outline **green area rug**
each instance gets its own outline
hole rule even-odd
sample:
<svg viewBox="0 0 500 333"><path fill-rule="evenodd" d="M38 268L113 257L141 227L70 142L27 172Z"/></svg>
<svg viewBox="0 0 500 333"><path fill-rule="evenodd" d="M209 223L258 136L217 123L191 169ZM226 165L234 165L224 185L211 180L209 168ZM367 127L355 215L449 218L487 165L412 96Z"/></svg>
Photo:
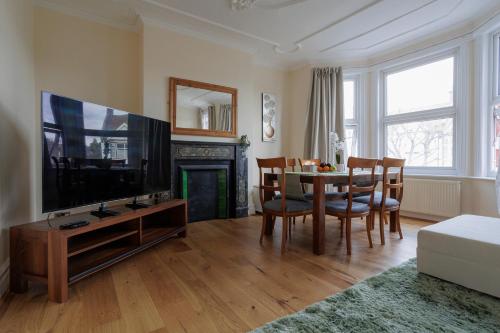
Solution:
<svg viewBox="0 0 500 333"><path fill-rule="evenodd" d="M283 332L500 332L500 299L468 289L464 287L422 274L417 273L415 258L405 263L355 285L348 289L311 306L300 312L274 321L254 331L260 333Z"/></svg>

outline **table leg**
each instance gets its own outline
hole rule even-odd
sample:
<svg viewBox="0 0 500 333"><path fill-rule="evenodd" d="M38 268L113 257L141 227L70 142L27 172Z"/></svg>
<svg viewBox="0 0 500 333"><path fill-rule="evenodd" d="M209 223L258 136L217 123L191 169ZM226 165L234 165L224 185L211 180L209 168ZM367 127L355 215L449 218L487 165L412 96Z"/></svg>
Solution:
<svg viewBox="0 0 500 333"><path fill-rule="evenodd" d="M320 255L325 253L325 188L325 182L323 177L314 177L313 184L313 249L313 254Z"/></svg>
<svg viewBox="0 0 500 333"><path fill-rule="evenodd" d="M397 231L396 224L396 220L397 212L393 211L391 211L390 214L390 232L395 232ZM397 190L395 189L391 189L390 192L390 197L396 199L397 195ZM396 180L391 178L390 183L396 183Z"/></svg>
<svg viewBox="0 0 500 333"><path fill-rule="evenodd" d="M272 235L273 233L275 221L272 215L268 214L266 216L266 224L265 235ZM264 185L268 186L272 186L274 182L270 177L266 176L264 176ZM271 200L272 200L272 193L269 191L264 191L264 200L265 202Z"/></svg>

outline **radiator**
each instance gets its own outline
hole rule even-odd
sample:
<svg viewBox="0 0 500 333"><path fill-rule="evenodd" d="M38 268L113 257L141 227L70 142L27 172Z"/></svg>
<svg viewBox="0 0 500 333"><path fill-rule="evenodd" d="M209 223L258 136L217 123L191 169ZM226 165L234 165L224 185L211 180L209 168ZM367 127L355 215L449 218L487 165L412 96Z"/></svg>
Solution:
<svg viewBox="0 0 500 333"><path fill-rule="evenodd" d="M453 217L461 214L461 181L441 180L437 180L410 178L405 178L404 183L404 187L403 198L401 206L401 211L443 217Z"/></svg>

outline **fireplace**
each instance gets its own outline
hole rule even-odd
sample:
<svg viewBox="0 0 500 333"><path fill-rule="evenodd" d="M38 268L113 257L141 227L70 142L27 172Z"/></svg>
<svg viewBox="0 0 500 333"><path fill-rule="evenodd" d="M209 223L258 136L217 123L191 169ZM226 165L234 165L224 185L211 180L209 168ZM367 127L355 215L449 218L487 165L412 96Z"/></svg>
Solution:
<svg viewBox="0 0 500 333"><path fill-rule="evenodd" d="M172 193L177 198L185 198L188 202L188 214L189 222L194 222L206 220L248 216L248 186L247 182L248 174L247 158L239 144L225 143L214 143L183 141L172 141Z"/></svg>

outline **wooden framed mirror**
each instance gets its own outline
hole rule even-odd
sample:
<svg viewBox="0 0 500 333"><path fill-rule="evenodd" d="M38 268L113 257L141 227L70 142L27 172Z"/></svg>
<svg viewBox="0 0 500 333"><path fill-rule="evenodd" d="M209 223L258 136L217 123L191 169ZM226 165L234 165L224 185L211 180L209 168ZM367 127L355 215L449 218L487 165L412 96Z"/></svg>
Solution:
<svg viewBox="0 0 500 333"><path fill-rule="evenodd" d="M169 81L170 107L170 118L173 134L192 135L224 137L236 137L237 133L237 89L218 85L183 79L175 78L171 77Z"/></svg>

